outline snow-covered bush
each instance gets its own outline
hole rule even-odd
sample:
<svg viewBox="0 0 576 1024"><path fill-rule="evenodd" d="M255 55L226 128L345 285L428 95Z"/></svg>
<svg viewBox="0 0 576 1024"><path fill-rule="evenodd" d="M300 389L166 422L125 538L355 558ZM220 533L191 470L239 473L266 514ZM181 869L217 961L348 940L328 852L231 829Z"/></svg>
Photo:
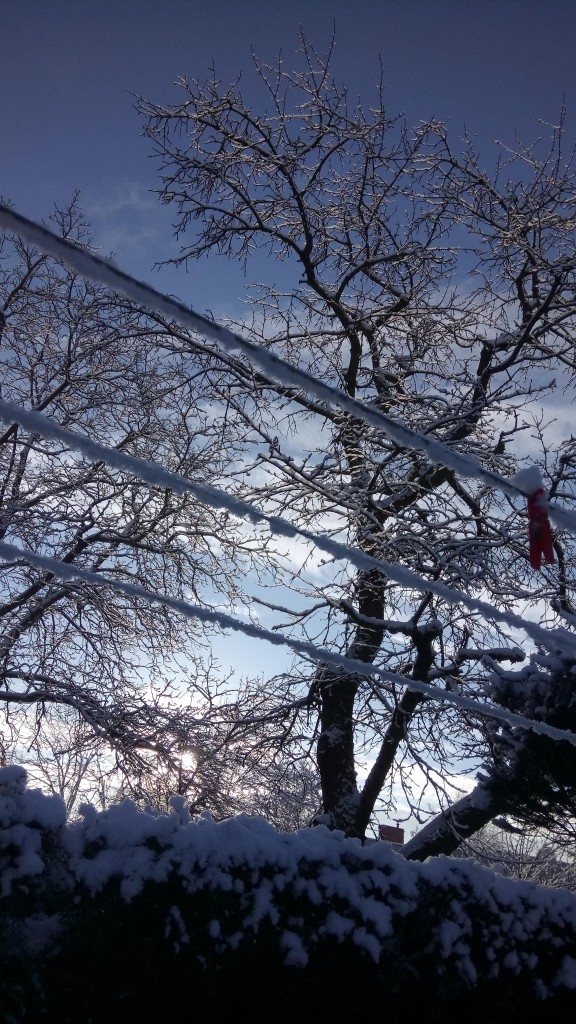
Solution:
<svg viewBox="0 0 576 1024"><path fill-rule="evenodd" d="M197 1009L210 1005L211 1020L219 1020L228 1007L252 1020L293 1015L300 1006L315 1007L323 1020L345 1007L352 1013L391 1020L426 1006L431 1021L430 995L439 1012L472 996L492 1009L505 993L508 1017L534 998L550 1000L555 1008L576 1000L576 897L499 877L478 865L441 857L423 864L408 862L384 843L367 846L321 827L281 835L262 819L241 816L217 823L206 816L192 821L182 800L174 800L171 813L139 810L130 800L100 813L85 805L81 819L65 825L61 805L37 791L27 791L22 769L0 770L2 875L2 1004L11 1008L3 1019L20 1022L39 1019L85 1022L116 1019L120 1010L138 1021L169 1019L188 998Z"/></svg>
<svg viewBox="0 0 576 1024"><path fill-rule="evenodd" d="M510 727L504 724L496 732L494 747L495 761L490 780L490 789L494 801L503 812L508 813L534 827L551 828L565 817L576 817L576 747L565 741L558 742L532 731ZM528 665L515 672L499 672L494 675L493 698L504 707L536 721L574 732L576 728L576 665L572 658L541 653L533 654Z"/></svg>

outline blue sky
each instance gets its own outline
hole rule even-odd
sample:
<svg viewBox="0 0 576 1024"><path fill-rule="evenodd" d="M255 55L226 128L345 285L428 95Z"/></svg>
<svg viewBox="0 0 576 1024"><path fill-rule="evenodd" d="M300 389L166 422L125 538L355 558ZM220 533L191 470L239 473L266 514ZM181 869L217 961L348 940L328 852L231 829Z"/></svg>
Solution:
<svg viewBox="0 0 576 1024"><path fill-rule="evenodd" d="M155 187L155 168L133 107L133 92L159 102L173 102L179 94L173 84L177 74L205 77L213 60L219 77L228 83L249 67L251 49L270 61L282 50L286 60L297 47L299 26L321 50L327 46L335 23L336 39L333 67L336 77L368 102L382 62L389 113L405 112L410 123L433 116L447 120L454 139L466 128L477 135L480 148L489 160L491 139L513 140L515 130L530 142L538 133L537 118L555 122L565 98L572 132L576 123L576 77L574 71L576 4L571 0L354 0L210 0L3 0L0 45L0 137L2 141L0 193L27 216L46 218L54 201L64 204L75 188L81 189L81 201L94 226L95 240L106 251L113 250L120 265L179 295L200 310L231 313L246 285L241 270L220 260L206 261L187 276L169 270L153 273L152 265L174 251L168 210L162 209L149 190Z"/></svg>
<svg viewBox="0 0 576 1024"><path fill-rule="evenodd" d="M194 267L187 276L183 270L152 271L153 264L175 252L169 213L150 191L156 186L156 172L134 108L134 92L157 102L175 102L179 94L174 82L178 75L204 78L213 62L221 81L233 82L242 70L244 92L250 91L250 51L270 61L282 50L286 62L297 47L300 26L320 51L327 48L335 25L334 75L369 104L382 62L389 114L404 112L410 124L433 116L446 120L454 140L468 128L488 161L494 156L491 140L513 141L515 131L530 142L539 133L538 119L556 122L563 102L567 105L569 133L576 134L576 80L574 58L576 38L576 3L571 0L354 0L212 0L208 3L191 0L3 0L0 42L0 194L27 216L47 218L54 202L65 205L75 189L80 189L82 206L93 224L95 241L105 253L113 251L120 266L181 297L201 312L210 308L217 316L236 313L246 284L241 268L217 256ZM236 652L244 641L234 636L226 645Z"/></svg>

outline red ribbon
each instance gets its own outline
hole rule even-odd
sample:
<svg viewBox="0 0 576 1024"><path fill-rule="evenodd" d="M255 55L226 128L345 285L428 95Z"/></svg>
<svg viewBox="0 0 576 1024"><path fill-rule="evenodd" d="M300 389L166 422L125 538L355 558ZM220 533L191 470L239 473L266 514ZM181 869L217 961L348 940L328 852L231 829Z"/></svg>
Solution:
<svg viewBox="0 0 576 1024"><path fill-rule="evenodd" d="M539 488L528 499L529 540L530 562L533 569L537 570L541 569L542 555L547 563L554 563L553 538L543 488Z"/></svg>

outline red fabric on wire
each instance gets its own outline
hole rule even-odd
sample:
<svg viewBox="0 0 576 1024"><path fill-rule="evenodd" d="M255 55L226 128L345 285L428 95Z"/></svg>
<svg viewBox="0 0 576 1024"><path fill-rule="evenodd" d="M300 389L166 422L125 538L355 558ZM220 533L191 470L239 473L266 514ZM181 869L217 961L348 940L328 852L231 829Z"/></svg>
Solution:
<svg viewBox="0 0 576 1024"><path fill-rule="evenodd" d="M530 565L536 570L541 569L542 555L547 563L554 563L553 537L547 510L547 503L544 497L544 489L539 487L528 499L529 539Z"/></svg>

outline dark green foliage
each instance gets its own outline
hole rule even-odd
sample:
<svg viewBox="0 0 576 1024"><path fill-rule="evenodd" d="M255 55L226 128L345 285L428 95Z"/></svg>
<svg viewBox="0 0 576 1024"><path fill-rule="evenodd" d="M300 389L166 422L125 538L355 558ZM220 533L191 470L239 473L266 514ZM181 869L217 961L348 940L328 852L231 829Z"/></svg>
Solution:
<svg viewBox="0 0 576 1024"><path fill-rule="evenodd" d="M377 962L352 942L328 937L313 942L314 929L327 907L315 910L288 891L277 901L281 924L264 921L258 929L243 929L244 908L253 896L212 890L187 896L182 880L173 879L161 886L152 885L127 905L113 882L94 898L86 894L67 917L67 929L59 950L42 957L37 974L27 974L23 961L15 961L13 1003L25 987L24 1012L12 1012L15 1022L37 1021L41 1008L48 1007L47 1020L60 1024L101 1024L126 1017L144 1022L179 1020L184 1012L203 1021L238 1019L254 1021L304 1019L365 1019L390 1022L414 1019L440 1021L457 1007L472 1020L480 1019L480 1011L490 1014L490 1021L521 1021L529 1006L540 1003L532 986L530 955L538 965L540 977L552 981L559 964L557 943L566 954L566 938L557 930L554 939L535 943L519 976L509 970L490 980L490 947L486 935L502 935L501 909L475 906L474 889L469 887L467 909L459 915L473 922L466 939L479 981L461 975L452 958L442 958L440 935L447 921L455 919L456 888L443 892L427 883L420 885L417 909L395 921L395 930ZM304 932L312 945L307 967L286 967L281 926L306 913ZM224 921L227 934L238 936L237 948L226 948L209 935L209 923L216 913ZM547 999L545 1012L576 1005L575 995L561 991ZM574 935L568 947L576 954Z"/></svg>
<svg viewBox="0 0 576 1024"><path fill-rule="evenodd" d="M547 828L562 819L576 817L576 747L565 741L558 741L530 730L502 727L495 744L495 764L490 776L489 789L500 812L507 813L533 827ZM517 673L503 673L497 683L495 697L504 707L538 721L576 733L576 667L570 659L533 656L530 665Z"/></svg>

